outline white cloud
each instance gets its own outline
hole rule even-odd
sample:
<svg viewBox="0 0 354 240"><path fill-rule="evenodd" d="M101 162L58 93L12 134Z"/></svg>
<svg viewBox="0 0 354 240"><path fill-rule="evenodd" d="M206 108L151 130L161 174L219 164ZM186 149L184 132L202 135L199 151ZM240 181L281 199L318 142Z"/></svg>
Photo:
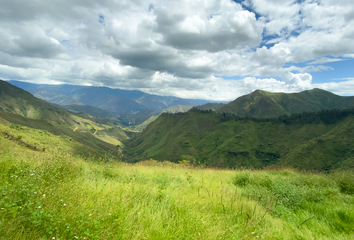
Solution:
<svg viewBox="0 0 354 240"><path fill-rule="evenodd" d="M322 58L317 59L306 64L323 64L333 62L343 61L345 59L335 58L322 57Z"/></svg>
<svg viewBox="0 0 354 240"><path fill-rule="evenodd" d="M240 4L230 0L133 0L101 0L54 0L50 1L32 0L1 1L0 16L0 78L24 80L35 82L67 83L104 86L131 89L139 89L150 93L186 97L226 100L230 100L256 89L290 92L313 88L311 72L319 71L336 70L328 66L319 65L354 57L354 6L351 0L296 1L292 0L247 0ZM338 83L327 83L320 86L346 92L353 91L351 80ZM308 63L301 67L295 63ZM214 76L223 76L229 80Z"/></svg>
<svg viewBox="0 0 354 240"><path fill-rule="evenodd" d="M353 95L354 83L354 78L346 81L336 82L325 83L317 84L313 84L313 87L324 89L328 91L332 92L339 95Z"/></svg>

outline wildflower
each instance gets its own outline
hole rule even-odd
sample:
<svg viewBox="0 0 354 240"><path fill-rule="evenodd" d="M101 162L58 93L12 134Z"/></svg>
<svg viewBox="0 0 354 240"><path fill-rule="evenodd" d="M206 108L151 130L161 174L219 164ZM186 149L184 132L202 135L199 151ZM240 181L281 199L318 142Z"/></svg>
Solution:
<svg viewBox="0 0 354 240"><path fill-rule="evenodd" d="M45 198L45 196L47 195L43 194L43 198Z"/></svg>
<svg viewBox="0 0 354 240"><path fill-rule="evenodd" d="M34 194L37 194L37 192L34 192Z"/></svg>
<svg viewBox="0 0 354 240"><path fill-rule="evenodd" d="M76 236L73 237L76 239L78 239L78 237Z"/></svg>
<svg viewBox="0 0 354 240"><path fill-rule="evenodd" d="M66 204L63 204L63 206L66 206Z"/></svg>
<svg viewBox="0 0 354 240"><path fill-rule="evenodd" d="M89 214L90 217L92 214Z"/></svg>
<svg viewBox="0 0 354 240"><path fill-rule="evenodd" d="M252 234L256 233L254 232L250 233Z"/></svg>
<svg viewBox="0 0 354 240"><path fill-rule="evenodd" d="M39 210L41 207L42 206L38 206Z"/></svg>
<svg viewBox="0 0 354 240"><path fill-rule="evenodd" d="M33 176L35 174L30 174L30 176Z"/></svg>
<svg viewBox="0 0 354 240"><path fill-rule="evenodd" d="M54 239L55 239L55 237L51 238Z"/></svg>

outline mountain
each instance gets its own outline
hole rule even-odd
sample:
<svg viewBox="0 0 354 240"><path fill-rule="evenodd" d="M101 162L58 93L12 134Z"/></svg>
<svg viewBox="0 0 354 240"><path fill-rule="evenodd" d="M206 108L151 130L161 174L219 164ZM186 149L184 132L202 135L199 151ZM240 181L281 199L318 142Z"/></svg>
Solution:
<svg viewBox="0 0 354 240"><path fill-rule="evenodd" d="M220 114L210 111L200 111L194 110L187 113L173 114L163 114L146 128L131 144L126 150L127 160L132 162L149 159L168 160L175 162L182 160L182 155L194 159L195 163L227 168L261 168L274 165L295 167L300 169L324 171L340 168L346 165L353 166L354 152L353 146L354 142L354 109L349 110L325 110L320 112L296 114L273 119L257 119L243 118L228 114Z"/></svg>
<svg viewBox="0 0 354 240"><path fill-rule="evenodd" d="M142 105L138 103L137 102L125 97L110 97L110 98L107 102L103 104L98 106L100 108L108 111L112 113L127 112L139 112L147 109Z"/></svg>
<svg viewBox="0 0 354 240"><path fill-rule="evenodd" d="M163 101L162 101L154 96L146 94L140 98L135 101L137 102L145 107L150 110L159 110L164 109L167 107L167 103Z"/></svg>
<svg viewBox="0 0 354 240"><path fill-rule="evenodd" d="M192 109L203 110L210 110L214 111L224 106L226 104L220 103L208 103L206 104L192 107L194 108Z"/></svg>
<svg viewBox="0 0 354 240"><path fill-rule="evenodd" d="M51 103L54 103L62 105L82 105L80 102L66 95L65 94L65 93L59 90L44 89L38 88L40 89L34 89L30 91L36 97Z"/></svg>
<svg viewBox="0 0 354 240"><path fill-rule="evenodd" d="M143 129L150 123L156 119L160 115L165 112L170 113L175 113L186 112L191 109L194 105L175 105L177 106L172 106L165 109L157 110L158 111L147 110L141 111L137 113L132 114L128 113L124 113L122 112L115 115L120 122L125 125L130 126L139 131Z"/></svg>
<svg viewBox="0 0 354 240"><path fill-rule="evenodd" d="M69 113L63 110L53 107L47 103L34 97L34 96L27 92L4 81L0 80L0 109L4 111L20 115L28 118L35 119L43 119L47 120L71 125L75 124Z"/></svg>
<svg viewBox="0 0 354 240"><path fill-rule="evenodd" d="M99 108L91 106L85 105L62 105L51 103L51 105L57 107L57 108L61 108L74 113L86 113L90 115L99 117L100 118L109 118L113 117L113 114L106 110Z"/></svg>
<svg viewBox="0 0 354 240"><path fill-rule="evenodd" d="M111 153L117 151L116 145L123 145L121 142L127 140L134 135L131 131L121 129L116 122L105 119L101 119L88 116L81 117L68 112L62 109L57 108L35 97L22 89L12 85L7 82L0 80L0 114L1 122L6 125L13 124L17 124L33 128L45 130L57 135L65 135L89 147L101 152Z"/></svg>
<svg viewBox="0 0 354 240"><path fill-rule="evenodd" d="M297 93L272 93L260 90L257 90L247 95L242 96L220 108L216 110L219 113L229 113L244 117L244 116L265 118L278 117L282 115L288 115L294 113L309 112L313 112L328 109L343 109L354 106L354 97L342 97L321 89L313 89Z"/></svg>
<svg viewBox="0 0 354 240"><path fill-rule="evenodd" d="M101 108L115 112L119 111L122 112L133 112L146 110L158 110L165 109L171 106L180 105L200 105L210 102L206 100L190 99L185 99L169 96L161 96L148 94L141 91L133 90L112 89L107 87L78 86L70 85L58 85L38 84L34 84L17 81L8 81L8 82L25 90L31 92L34 96L52 103L67 105L88 105Z"/></svg>

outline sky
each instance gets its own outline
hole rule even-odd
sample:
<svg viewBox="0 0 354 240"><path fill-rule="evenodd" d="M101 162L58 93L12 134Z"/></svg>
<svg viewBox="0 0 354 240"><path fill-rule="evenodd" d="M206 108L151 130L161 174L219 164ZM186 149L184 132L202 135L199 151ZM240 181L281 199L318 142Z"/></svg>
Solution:
<svg viewBox="0 0 354 240"><path fill-rule="evenodd" d="M152 94L219 101L229 101L258 89L273 92L298 92L314 88L321 88L337 94L350 96L354 95L354 0L148 0L0 0L0 80L17 80L35 83L84 85L139 90Z"/></svg>

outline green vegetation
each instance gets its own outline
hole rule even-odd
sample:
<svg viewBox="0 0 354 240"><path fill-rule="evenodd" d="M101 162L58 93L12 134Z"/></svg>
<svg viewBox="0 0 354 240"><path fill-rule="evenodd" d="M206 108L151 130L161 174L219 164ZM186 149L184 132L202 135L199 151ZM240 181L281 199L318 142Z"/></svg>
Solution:
<svg viewBox="0 0 354 240"><path fill-rule="evenodd" d="M161 110L153 112L150 113L150 114L140 118L141 119L134 119L135 123L136 124L132 126L132 128L139 131L143 131L148 125L154 121L163 113L177 113L186 112L192 108L194 106L192 105L179 105L175 106L172 106L166 109ZM140 124L141 120L145 120L142 123L141 122ZM147 117L151 115L153 116L149 117Z"/></svg>
<svg viewBox="0 0 354 240"><path fill-rule="evenodd" d="M152 158L162 161L167 160L177 162L181 160L180 155L192 155L198 164L228 168L262 168L273 165L294 167L300 169L323 171L327 172L333 169L346 169L353 168L354 164L353 160L354 152L353 147L354 139L350 136L354 136L354 110L328 110L316 113L306 113L284 116L274 119L259 119L243 118L229 114L220 114L210 111L199 111L195 110L184 114L163 114L154 122L149 125L132 143L126 150L126 160L134 162Z"/></svg>
<svg viewBox="0 0 354 240"><path fill-rule="evenodd" d="M330 174L315 174L286 169L254 171L237 171L196 168L182 164L150 160L131 165L103 158L81 157L77 154L78 148L85 152L91 149L64 136L57 136L42 130L33 129L17 125L5 126L0 124L0 239L354 239L354 177L353 172L334 172ZM185 160L193 160L192 156L184 155Z"/></svg>
<svg viewBox="0 0 354 240"><path fill-rule="evenodd" d="M220 103L208 103L206 104L193 107L193 109L202 110L212 110L214 111L220 108L226 104Z"/></svg>
<svg viewBox="0 0 354 240"><path fill-rule="evenodd" d="M116 154L117 149L115 145L123 146L124 142L135 136L134 130L126 129L122 129L120 124L116 121L108 119L103 119L91 116L87 114L75 115L63 110L50 105L34 97L29 93L6 82L0 80L0 118L7 126L11 123L26 126L33 128L45 130L57 135L65 135L96 150L102 151L108 154ZM93 111L97 111L96 108L85 106L81 107Z"/></svg>
<svg viewBox="0 0 354 240"><path fill-rule="evenodd" d="M222 107L216 110L219 113L228 113L237 115L243 117L247 116L261 118L279 117L279 116L305 112L315 112L323 110L352 108L354 105L354 97L342 97L320 89L312 89L314 90L303 91L303 92L287 94L288 93L273 93L260 90L257 90L247 95L242 96Z"/></svg>

